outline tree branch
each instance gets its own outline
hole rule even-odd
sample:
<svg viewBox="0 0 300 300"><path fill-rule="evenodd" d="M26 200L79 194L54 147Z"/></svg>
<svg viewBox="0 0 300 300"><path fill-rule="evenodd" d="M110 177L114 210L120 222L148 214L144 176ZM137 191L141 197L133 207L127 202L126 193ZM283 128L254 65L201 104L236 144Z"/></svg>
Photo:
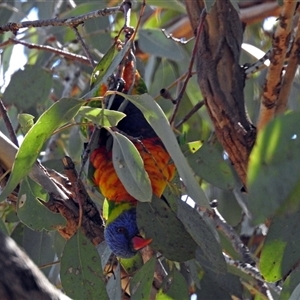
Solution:
<svg viewBox="0 0 300 300"><path fill-rule="evenodd" d="M49 282L45 276L30 259L17 245L14 240L7 236L0 230L0 266L1 270L0 275L0 298L3 300L15 300L19 299L28 300L34 299L49 300L70 300L70 298L57 289Z"/></svg>
<svg viewBox="0 0 300 300"><path fill-rule="evenodd" d="M261 98L261 102L260 113L258 123L258 129L262 128L275 116L276 106L281 86L282 72L283 66L285 61L288 48L290 42L293 19L297 3L296 1L289 0L285 0L282 9L279 19L280 21L274 35L273 41L273 45L272 56L270 59L270 64L264 86L263 91Z"/></svg>
<svg viewBox="0 0 300 300"><path fill-rule="evenodd" d="M239 61L243 34L241 22L237 13L231 4L229 0L216 1L206 18L205 25L197 47L198 47L196 68L198 77L198 82L203 95L208 112L215 126L216 134L224 149L228 154L231 161L240 178L243 185L246 186L246 179L248 159L251 150L255 140L256 132L254 127L248 119L245 109L243 92L245 75L239 65ZM193 28L197 28L201 11L205 7L203 0L186 1L186 5L189 17Z"/></svg>
<svg viewBox="0 0 300 300"><path fill-rule="evenodd" d="M298 68L299 61L300 45L300 18L297 25L297 30L290 56L288 62L282 82L281 87L276 106L276 109L275 113L278 114L283 113L286 109L291 89L292 86L294 81L295 74Z"/></svg>
<svg viewBox="0 0 300 300"><path fill-rule="evenodd" d="M41 45L30 43L20 40L12 38L9 38L8 40L1 44L0 43L0 48L10 46L8 45L15 44L20 44L28 48L29 49L35 49L49 52L59 56L61 56L69 60L75 61L89 66L91 65L90 61L87 57L77 54L73 53L63 50L59 49L46 45ZM97 61L94 61L94 64L97 64Z"/></svg>
<svg viewBox="0 0 300 300"><path fill-rule="evenodd" d="M48 170L38 163L36 163L29 174L29 177L36 182L41 185L50 196L49 202L40 202L53 212L59 213L67 219L67 226L63 228L56 228L64 238L68 239L76 232L78 228L80 212L79 210L78 199L82 202L82 206L83 210L82 215L82 229L85 235L91 240L94 245L100 244L104 239L104 232L103 221L95 204L89 197L82 183L78 180L70 179L52 170ZM0 162L6 170L11 169L18 149L0 130ZM65 165L65 166L69 171L68 175L70 176L70 170L72 166L69 159ZM74 187L75 181L79 186ZM74 169L73 174L76 174Z"/></svg>
<svg viewBox="0 0 300 300"><path fill-rule="evenodd" d="M98 10L82 15L75 17L60 19L55 18L46 20L26 21L18 23L13 22L0 26L0 34L3 34L5 32L11 31L15 34L17 34L18 30L22 28L40 27L55 26L64 26L75 27L81 24L90 19L107 16L117 13L121 11L121 5L116 7L106 8Z"/></svg>

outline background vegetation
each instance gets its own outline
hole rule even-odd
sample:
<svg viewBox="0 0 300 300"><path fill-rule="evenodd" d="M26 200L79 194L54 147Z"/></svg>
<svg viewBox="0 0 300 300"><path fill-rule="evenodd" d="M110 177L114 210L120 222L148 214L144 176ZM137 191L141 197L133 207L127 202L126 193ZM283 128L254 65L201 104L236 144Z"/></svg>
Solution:
<svg viewBox="0 0 300 300"><path fill-rule="evenodd" d="M137 66L145 81L151 97L155 98L169 120L182 152L171 151L179 173L165 193L170 204L168 208L154 198L151 205L157 209L154 224L146 202L139 206L138 223L148 235L159 233L150 248L145 249L132 260L116 260L105 245L101 217L103 198L89 181L86 169L80 174L84 145L87 141L84 131L83 117L98 120L80 108L90 96L90 77L96 64L110 48L119 32L122 41L125 11L118 1L5 1L0 2L1 100L0 143L1 181L0 228L17 242L52 283L73 299L189 299L192 295L198 299L298 299L300 274L298 265L300 257L299 224L300 175L299 140L299 9L296 1L216 1L147 1L144 8L142 1L133 2L128 25L137 28L135 43ZM270 67L245 76L246 68L263 56L270 49ZM167 124L151 121L154 129L162 128L160 137L167 146L173 142ZM108 73L121 62L122 53L113 60L102 64ZM172 97L160 97L161 88L167 90ZM210 208L209 203L217 199L217 208ZM194 39L200 21L205 23ZM199 16L206 5L208 16ZM192 77L185 82L191 64ZM192 171L180 157L183 153ZM180 93L186 82L187 86L181 98ZM154 113L148 108L144 108L143 113ZM118 121L114 115L110 122ZM13 164L12 175L7 179ZM21 146L15 159L19 142ZM163 254L156 256L156 249Z"/></svg>

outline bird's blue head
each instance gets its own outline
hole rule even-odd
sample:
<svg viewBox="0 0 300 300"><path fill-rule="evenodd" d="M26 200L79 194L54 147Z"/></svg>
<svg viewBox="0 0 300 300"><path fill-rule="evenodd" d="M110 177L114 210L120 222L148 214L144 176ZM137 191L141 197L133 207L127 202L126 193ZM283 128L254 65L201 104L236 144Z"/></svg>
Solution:
<svg viewBox="0 0 300 300"><path fill-rule="evenodd" d="M105 239L107 244L114 254L119 257L124 258L129 258L135 255L137 251L143 248L149 244L152 240L143 238L139 235L139 231L136 222L136 208L131 208L128 210L126 210L118 215L115 219L107 223L104 233Z"/></svg>

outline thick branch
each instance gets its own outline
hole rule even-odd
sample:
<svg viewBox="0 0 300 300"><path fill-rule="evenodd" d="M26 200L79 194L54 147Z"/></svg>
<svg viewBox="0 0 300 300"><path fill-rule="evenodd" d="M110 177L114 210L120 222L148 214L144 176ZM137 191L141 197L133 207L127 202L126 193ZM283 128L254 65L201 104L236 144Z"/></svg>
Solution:
<svg viewBox="0 0 300 300"><path fill-rule="evenodd" d="M1 270L0 275L0 298L3 300L15 300L19 299L28 300L34 299L49 300L70 300L70 298L65 295L54 287L47 279L45 276L37 267L24 252L20 250L16 243L9 237L4 235L4 234L0 229L0 266Z"/></svg>
<svg viewBox="0 0 300 300"><path fill-rule="evenodd" d="M298 68L299 62L300 62L299 58L300 48L300 18L299 18L296 35L294 41L290 56L288 62L282 82L281 87L276 106L276 114L284 113L286 109L289 97L294 80L295 74Z"/></svg>
<svg viewBox="0 0 300 300"><path fill-rule="evenodd" d="M246 178L248 158L255 139L255 131L254 127L248 120L245 109L243 92L245 76L239 65L239 60L243 33L242 26L238 14L231 4L229 0L216 1L216 2L207 16L204 28L198 46L196 69L197 67L198 82L205 100L205 103L216 130L216 134L224 149L228 154L243 184L246 185ZM199 17L201 12L204 7L204 1L198 0L196 1L186 1L186 6L193 28L197 28Z"/></svg>
<svg viewBox="0 0 300 300"><path fill-rule="evenodd" d="M285 0L282 9L279 19L280 21L276 30L273 40L273 51L263 91L261 98L261 103L260 114L258 124L258 129L262 128L273 118L275 114L277 101L281 85L282 74L282 70L286 56L290 40L293 20L294 13L296 8L297 2L292 0Z"/></svg>

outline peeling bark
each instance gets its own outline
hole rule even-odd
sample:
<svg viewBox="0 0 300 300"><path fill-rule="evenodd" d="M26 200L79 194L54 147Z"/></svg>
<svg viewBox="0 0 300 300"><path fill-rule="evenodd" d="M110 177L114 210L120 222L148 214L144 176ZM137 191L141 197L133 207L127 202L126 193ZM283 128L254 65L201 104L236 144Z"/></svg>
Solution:
<svg viewBox="0 0 300 300"><path fill-rule="evenodd" d="M215 127L216 134L224 149L228 154L231 161L240 178L243 185L246 186L247 170L247 166L249 155L255 140L256 132L255 128L248 119L245 108L243 92L245 77L244 72L239 64L239 60L243 35L242 24L236 11L231 4L229 0L216 1L206 18L204 27L200 37L196 59L196 67L198 79L198 83L205 100L206 107ZM201 12L204 7L204 1L199 0L195 1L186 1L187 10L193 29L196 29Z"/></svg>

